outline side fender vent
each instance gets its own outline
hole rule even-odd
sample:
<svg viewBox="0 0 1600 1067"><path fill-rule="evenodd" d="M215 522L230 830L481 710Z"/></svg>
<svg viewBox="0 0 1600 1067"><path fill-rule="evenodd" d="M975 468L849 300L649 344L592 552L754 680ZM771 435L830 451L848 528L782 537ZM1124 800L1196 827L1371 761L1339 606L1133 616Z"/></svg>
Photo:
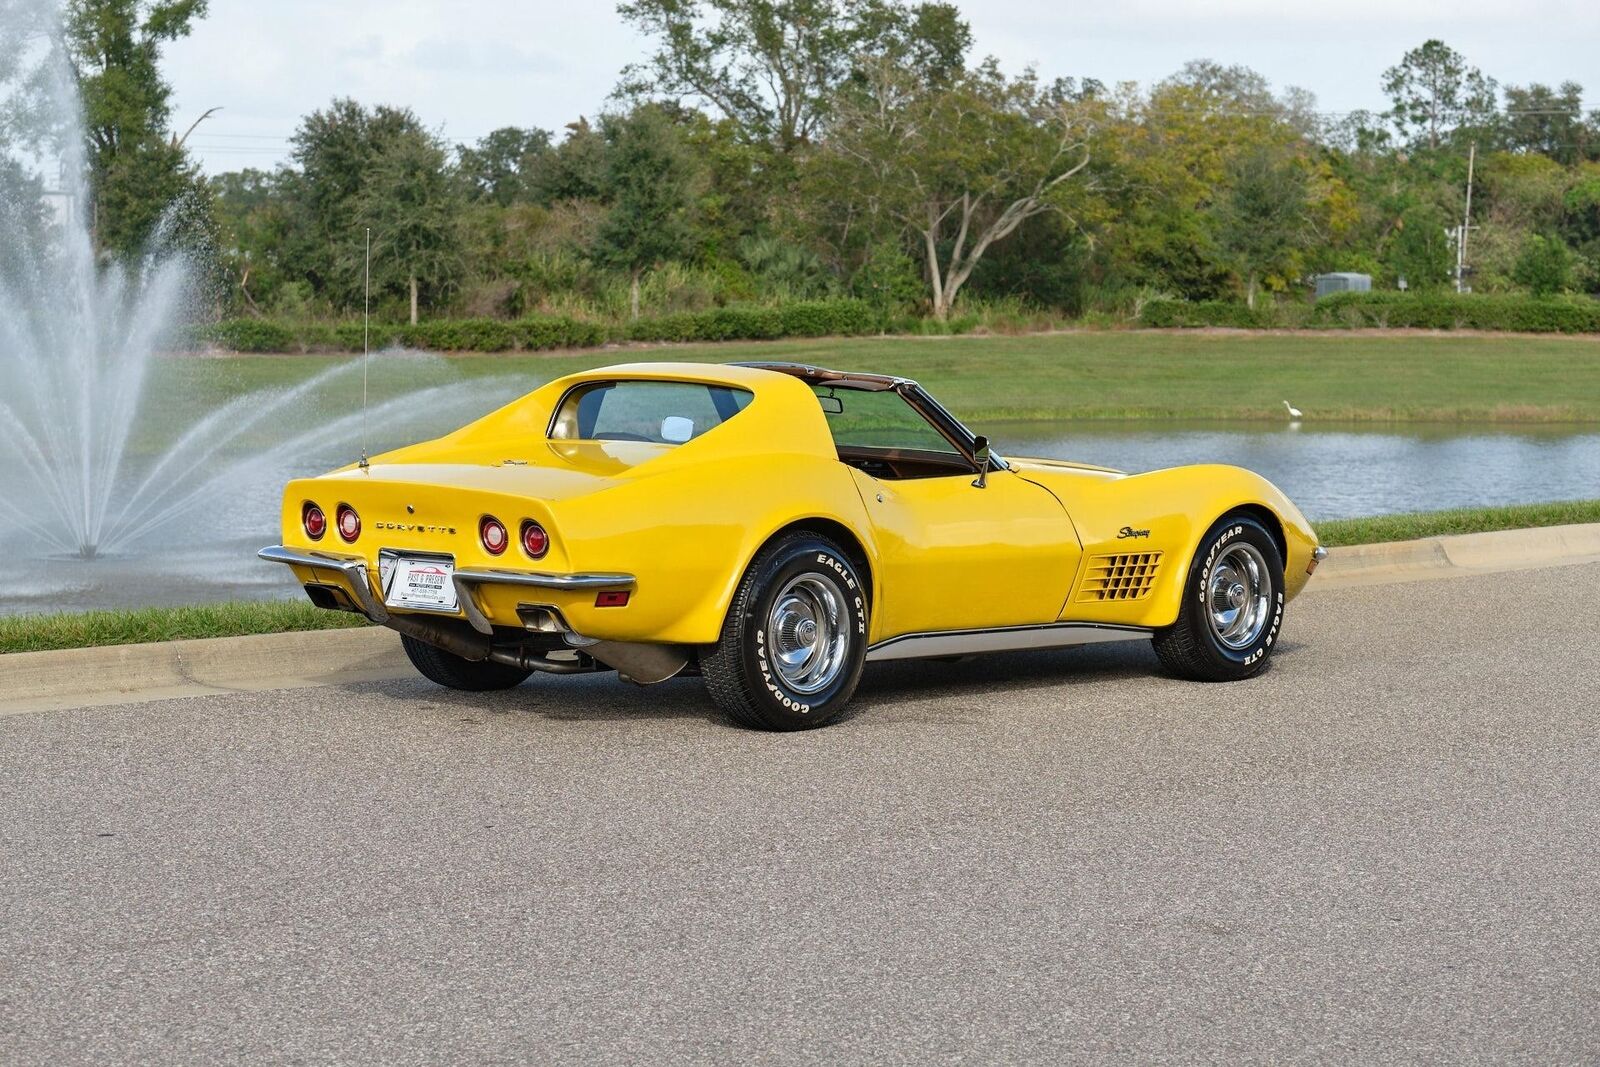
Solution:
<svg viewBox="0 0 1600 1067"><path fill-rule="evenodd" d="M1090 559L1088 569L1076 600L1082 602L1125 601L1142 599L1151 593L1160 566L1162 552L1139 553L1095 556Z"/></svg>

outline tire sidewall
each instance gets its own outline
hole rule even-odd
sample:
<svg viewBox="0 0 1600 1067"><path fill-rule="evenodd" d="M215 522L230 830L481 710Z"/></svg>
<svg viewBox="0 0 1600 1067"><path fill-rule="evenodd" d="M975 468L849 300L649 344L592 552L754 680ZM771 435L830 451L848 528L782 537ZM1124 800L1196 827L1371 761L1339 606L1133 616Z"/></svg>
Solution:
<svg viewBox="0 0 1600 1067"><path fill-rule="evenodd" d="M791 726L819 723L838 713L854 692L864 666L868 632L867 593L856 567L837 547L817 539L807 539L784 546L757 569L741 631L739 652L752 697L760 704L763 716ZM834 584L845 607L850 640L844 664L837 677L828 687L811 694L800 694L789 688L772 668L769 652L772 635L766 631L771 610L777 595L791 579L804 574L815 574Z"/></svg>
<svg viewBox="0 0 1600 1067"><path fill-rule="evenodd" d="M1256 519L1232 515L1213 526L1202 541L1185 590L1185 608L1204 654L1221 669L1244 678L1261 670L1277 641L1283 620L1285 603L1283 567L1280 550L1269 532ZM1210 627L1208 596L1213 572L1226 547L1241 541L1247 542L1261 552L1268 564L1273 584L1270 621L1256 641L1242 649L1231 649L1221 643Z"/></svg>

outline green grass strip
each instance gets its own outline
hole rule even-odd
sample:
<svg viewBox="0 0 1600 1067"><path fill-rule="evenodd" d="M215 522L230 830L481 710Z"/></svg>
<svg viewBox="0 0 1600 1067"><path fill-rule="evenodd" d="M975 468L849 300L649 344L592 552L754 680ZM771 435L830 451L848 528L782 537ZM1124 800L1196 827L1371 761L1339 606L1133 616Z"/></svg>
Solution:
<svg viewBox="0 0 1600 1067"><path fill-rule="evenodd" d="M1411 540L1427 537L1573 524L1600 522L1600 500L1591 500L1489 508L1475 508L1319 522L1313 524L1324 545L1331 547Z"/></svg>
<svg viewBox="0 0 1600 1067"><path fill-rule="evenodd" d="M35 615L0 616L0 654L113 645L368 626L367 620L355 614L318 609L307 601L282 602L237 602L177 607L162 607Z"/></svg>
<svg viewBox="0 0 1600 1067"><path fill-rule="evenodd" d="M365 619L351 613L322 610L302 601L285 602L239 602L194 606L36 615L0 616L0 654L113 645L368 626ZM1490 508L1468 509L1321 522L1315 524L1322 543L1330 547L1408 540L1433 536L1600 522L1600 500Z"/></svg>

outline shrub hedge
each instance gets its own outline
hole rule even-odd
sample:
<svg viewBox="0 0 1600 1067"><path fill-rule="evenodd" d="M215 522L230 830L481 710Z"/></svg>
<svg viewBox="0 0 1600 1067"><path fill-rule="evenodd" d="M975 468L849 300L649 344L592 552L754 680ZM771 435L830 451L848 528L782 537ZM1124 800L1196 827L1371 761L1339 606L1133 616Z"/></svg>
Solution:
<svg viewBox="0 0 1600 1067"><path fill-rule="evenodd" d="M370 343L375 350L396 345L429 350L490 352L593 347L616 341L667 342L703 342L867 334L881 331L885 324L880 311L863 301L840 300L795 303L778 307L737 306L644 319L619 327L554 316L531 317L510 321L477 318L428 321L415 325L371 324ZM361 351L364 331L361 322L291 324L259 319L235 319L189 328L183 340L192 346L211 346L245 353L336 350Z"/></svg>
<svg viewBox="0 0 1600 1067"><path fill-rule="evenodd" d="M1226 327L1250 329L1272 326L1270 305L1265 305L1254 310L1243 304L1221 301L1202 301L1152 300L1144 304L1139 316L1140 325L1153 328L1169 328Z"/></svg>
<svg viewBox="0 0 1600 1067"><path fill-rule="evenodd" d="M1307 324L1318 327L1404 327L1445 330L1464 329L1540 333L1571 333L1600 332L1600 302L1585 298L1566 299L1511 295L1475 295L1471 294L1374 292L1334 294L1317 301Z"/></svg>
<svg viewBox="0 0 1600 1067"><path fill-rule="evenodd" d="M1138 318L1141 326L1161 328L1229 327L1250 329L1267 328L1414 328L1444 330L1456 329L1540 333L1573 333L1600 332L1600 302L1585 298L1539 298L1528 296L1439 293L1349 292L1332 294L1312 304L1263 305L1253 310L1242 304L1218 301L1194 302L1165 300L1146 302Z"/></svg>

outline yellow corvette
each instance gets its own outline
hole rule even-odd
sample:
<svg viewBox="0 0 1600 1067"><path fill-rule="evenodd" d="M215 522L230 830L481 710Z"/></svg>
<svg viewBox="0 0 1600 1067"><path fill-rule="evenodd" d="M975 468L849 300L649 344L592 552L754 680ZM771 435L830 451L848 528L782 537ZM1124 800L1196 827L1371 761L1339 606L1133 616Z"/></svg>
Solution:
<svg viewBox="0 0 1600 1067"><path fill-rule="evenodd" d="M397 631L420 673L443 686L476 691L514 687L532 674L611 670L644 685L697 669L718 706L742 724L778 730L820 725L844 709L867 662L1149 638L1167 669L1189 679L1234 681L1261 671L1277 639L1284 612L1325 554L1301 512L1265 478L1231 466L1190 466L1131 476L1079 463L1000 457L912 380L788 364L613 366L560 379L451 434L285 488L282 544L262 550L261 558L288 565L319 607L358 612Z"/></svg>

